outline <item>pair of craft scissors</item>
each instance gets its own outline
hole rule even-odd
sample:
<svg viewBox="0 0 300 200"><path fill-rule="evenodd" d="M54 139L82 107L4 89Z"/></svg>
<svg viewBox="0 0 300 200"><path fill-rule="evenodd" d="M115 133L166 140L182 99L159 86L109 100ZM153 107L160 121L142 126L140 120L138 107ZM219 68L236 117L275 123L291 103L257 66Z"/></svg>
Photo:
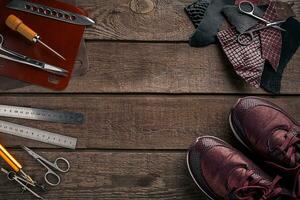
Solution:
<svg viewBox="0 0 300 200"><path fill-rule="evenodd" d="M32 150L25 146L22 146L23 149L30 155L35 159L42 165L47 169L47 171L44 176L44 178L47 184L48 184L51 186L56 186L60 184L61 180L60 176L52 170L56 170L62 173L67 173L70 169L70 164L68 160L62 157L57 158L53 163L44 158L36 153ZM66 170L58 166L59 162L61 163L65 163L66 165ZM50 180L50 176L55 177L57 181L55 182L51 182Z"/></svg>
<svg viewBox="0 0 300 200"><path fill-rule="evenodd" d="M0 58L20 63L40 69L47 72L55 74L61 76L67 76L68 72L67 70L60 68L50 64L45 63L41 61L32 59L28 57L15 52L4 48L3 46L4 40L3 36L0 33Z"/></svg>
<svg viewBox="0 0 300 200"><path fill-rule="evenodd" d="M239 4L239 11L256 19L260 20L260 21L265 23L266 25L264 26L249 30L245 32L238 35L238 42L242 45L248 45L253 41L254 37L254 33L260 30L266 29L271 27L277 29L281 31L287 31L279 26L280 25L286 21L286 20L271 22L265 19L254 14L255 8L255 7L251 2L247 1L241 1ZM248 40L243 39L247 36Z"/></svg>

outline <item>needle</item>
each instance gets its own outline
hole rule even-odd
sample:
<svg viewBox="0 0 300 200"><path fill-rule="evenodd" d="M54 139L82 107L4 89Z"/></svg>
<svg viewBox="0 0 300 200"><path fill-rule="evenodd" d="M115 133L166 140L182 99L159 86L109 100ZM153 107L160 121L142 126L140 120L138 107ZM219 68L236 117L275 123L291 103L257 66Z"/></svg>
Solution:
<svg viewBox="0 0 300 200"><path fill-rule="evenodd" d="M29 40L34 43L39 43L45 47L59 57L64 60L66 59L60 54L48 45L46 44L41 40L39 35L34 31L22 22L23 21L14 15L10 15L6 20L6 25L13 30L18 32L22 35Z"/></svg>

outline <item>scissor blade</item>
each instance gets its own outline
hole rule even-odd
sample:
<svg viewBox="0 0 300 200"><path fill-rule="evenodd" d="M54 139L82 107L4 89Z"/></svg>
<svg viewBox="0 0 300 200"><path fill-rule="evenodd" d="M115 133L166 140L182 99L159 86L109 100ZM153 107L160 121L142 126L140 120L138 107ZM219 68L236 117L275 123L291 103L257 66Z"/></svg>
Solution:
<svg viewBox="0 0 300 200"><path fill-rule="evenodd" d="M68 72L67 70L60 68L57 67L49 64L45 64L44 67L45 70L54 74L56 74L62 76L67 76Z"/></svg>
<svg viewBox="0 0 300 200"><path fill-rule="evenodd" d="M15 62L16 62L34 67L51 73L62 76L67 76L68 71L63 69L46 63L36 60L29 58L25 56L20 56L20 54L15 54L12 52L11 51L9 55L5 55L0 53L0 58L1 58Z"/></svg>
<svg viewBox="0 0 300 200"><path fill-rule="evenodd" d="M30 155L34 158L36 159L39 158L39 155L37 154L29 148L25 146L21 146L22 150L23 149Z"/></svg>

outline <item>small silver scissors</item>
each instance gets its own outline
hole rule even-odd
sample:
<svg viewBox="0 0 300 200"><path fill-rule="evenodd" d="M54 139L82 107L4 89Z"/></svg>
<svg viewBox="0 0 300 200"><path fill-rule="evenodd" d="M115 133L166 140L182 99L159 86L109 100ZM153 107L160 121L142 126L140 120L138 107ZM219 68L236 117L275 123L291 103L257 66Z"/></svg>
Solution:
<svg viewBox="0 0 300 200"><path fill-rule="evenodd" d="M44 158L33 151L27 147L26 146L22 146L23 149L30 155L35 159L48 170L44 176L44 178L47 184L48 184L51 186L56 186L60 184L61 180L60 176L51 169L54 169L63 173L67 173L70 169L70 164L68 160L62 157L57 158L53 163ZM63 169L58 166L58 162L64 162L66 165L66 169ZM54 182L54 183L49 180L49 176L52 176L56 178L58 182Z"/></svg>
<svg viewBox="0 0 300 200"><path fill-rule="evenodd" d="M67 70L57 67L53 65L48 64L38 60L35 60L23 55L10 50L4 48L3 46L4 40L3 35L0 34L0 58L20 63L34 67L60 76L67 76L68 72Z"/></svg>
<svg viewBox="0 0 300 200"><path fill-rule="evenodd" d="M254 14L255 8L255 7L251 2L247 1L241 1L239 4L239 8L240 12L253 17L257 19L266 24L265 26L256 28L245 32L238 35L238 42L242 45L248 45L253 41L254 37L254 32L272 27L281 31L287 31L279 26L279 25L285 22L286 20L271 22ZM243 38L247 37L248 39L248 40Z"/></svg>
<svg viewBox="0 0 300 200"><path fill-rule="evenodd" d="M248 45L253 41L254 37L254 33L260 30L266 29L270 27L274 27L275 26L281 24L285 22L285 19L284 21L280 21L269 23L262 27L257 27L259 28L252 29L243 33L239 34L237 39L239 43L240 44L244 46L247 46Z"/></svg>

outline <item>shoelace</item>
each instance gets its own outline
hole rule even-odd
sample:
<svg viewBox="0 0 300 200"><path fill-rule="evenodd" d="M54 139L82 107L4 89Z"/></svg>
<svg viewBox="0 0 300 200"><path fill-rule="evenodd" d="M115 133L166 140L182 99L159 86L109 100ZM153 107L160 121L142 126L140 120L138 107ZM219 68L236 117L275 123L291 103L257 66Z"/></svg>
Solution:
<svg viewBox="0 0 300 200"><path fill-rule="evenodd" d="M260 182L264 179L260 177L254 177L255 173L253 170L248 170L246 175L244 179L241 182L243 186L234 190L233 195L235 200L269 200L276 197L281 193L282 189L282 188L278 186L278 182L282 179L281 178L280 176L275 177L275 179L268 185L264 184L260 184Z"/></svg>
<svg viewBox="0 0 300 200"><path fill-rule="evenodd" d="M272 162L267 161L266 163L276 168L282 172L287 173L292 175L296 175L295 178L296 176L294 183L293 191L292 193L293 197L300 197L300 163L296 164L297 160L296 156L297 150L297 145L300 144L300 140L297 136L297 134L295 134L288 133L287 132L286 139L281 146L278 146L271 150L271 152L275 152L275 155L279 155L279 154L283 156L281 160L286 163L288 163L292 166L296 166L291 168L284 167Z"/></svg>

